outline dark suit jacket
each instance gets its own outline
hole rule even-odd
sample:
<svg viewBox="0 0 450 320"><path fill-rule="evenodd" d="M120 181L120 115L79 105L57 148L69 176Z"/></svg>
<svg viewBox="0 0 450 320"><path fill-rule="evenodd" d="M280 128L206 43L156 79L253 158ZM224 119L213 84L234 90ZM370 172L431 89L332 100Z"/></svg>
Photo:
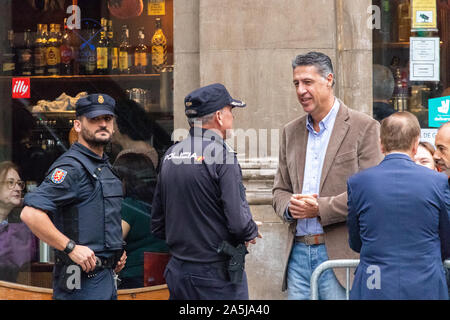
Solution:
<svg viewBox="0 0 450 320"><path fill-rule="evenodd" d="M351 175L361 170L378 164L382 159L379 143L379 123L365 114L349 108L339 99L340 105L327 149L321 176L319 198L319 220L324 228L327 252L330 259L359 258L348 246L348 233L345 223L347 215L347 203L346 182ZM285 219L284 214L293 193L298 194L302 192L308 134L305 115L290 122L283 128L279 156L279 166L274 180L273 195L273 206L276 212L285 222L290 223L286 249L282 258L285 268L282 290L287 289L286 270L296 231L297 220L289 221ZM341 283L345 283L345 270L341 269L336 272Z"/></svg>
<svg viewBox="0 0 450 320"><path fill-rule="evenodd" d="M348 214L349 242L352 249L360 253L360 263L355 272L355 278L351 292L350 299L449 299L442 260L448 256L450 228L449 214L450 206L450 192L447 177L443 174L415 164L406 154L394 153L386 156L380 165L366 170L351 177L348 182Z"/></svg>

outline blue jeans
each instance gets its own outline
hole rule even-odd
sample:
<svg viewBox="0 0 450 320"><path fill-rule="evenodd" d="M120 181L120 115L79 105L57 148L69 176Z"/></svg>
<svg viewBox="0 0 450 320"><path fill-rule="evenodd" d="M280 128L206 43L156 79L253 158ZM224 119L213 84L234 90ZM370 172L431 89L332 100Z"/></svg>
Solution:
<svg viewBox="0 0 450 320"><path fill-rule="evenodd" d="M311 276L316 267L328 260L325 244L315 245L309 245L295 242L289 258L287 274L287 278L288 300L310 300L310 284ZM345 290L340 284L331 269L324 271L319 278L319 300L346 300Z"/></svg>

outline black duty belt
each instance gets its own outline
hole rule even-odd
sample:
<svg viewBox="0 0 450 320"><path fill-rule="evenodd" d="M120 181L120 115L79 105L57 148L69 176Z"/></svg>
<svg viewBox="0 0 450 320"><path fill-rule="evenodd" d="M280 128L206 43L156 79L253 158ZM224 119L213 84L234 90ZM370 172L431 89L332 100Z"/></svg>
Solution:
<svg viewBox="0 0 450 320"><path fill-rule="evenodd" d="M94 271L101 269L110 269L114 267L115 265L115 258L114 256L106 258L96 256L96 267ZM60 265L71 265L76 264L67 256L65 257L59 254L55 256L55 264Z"/></svg>

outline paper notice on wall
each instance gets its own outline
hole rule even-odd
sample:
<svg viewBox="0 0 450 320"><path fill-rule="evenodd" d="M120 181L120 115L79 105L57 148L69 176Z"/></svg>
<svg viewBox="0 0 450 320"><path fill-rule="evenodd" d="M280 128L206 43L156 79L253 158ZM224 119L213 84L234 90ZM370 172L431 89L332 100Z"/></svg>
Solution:
<svg viewBox="0 0 450 320"><path fill-rule="evenodd" d="M148 0L148 15L165 15L165 0Z"/></svg>
<svg viewBox="0 0 450 320"><path fill-rule="evenodd" d="M440 61L439 38L433 37L410 37L410 81L440 81Z"/></svg>
<svg viewBox="0 0 450 320"><path fill-rule="evenodd" d="M420 141L432 143L431 144L434 146L435 142L435 137L438 130L439 129L421 129L421 132Z"/></svg>
<svg viewBox="0 0 450 320"><path fill-rule="evenodd" d="M412 0L412 31L416 31L419 29L424 30L428 30L437 31L437 19L436 0Z"/></svg>

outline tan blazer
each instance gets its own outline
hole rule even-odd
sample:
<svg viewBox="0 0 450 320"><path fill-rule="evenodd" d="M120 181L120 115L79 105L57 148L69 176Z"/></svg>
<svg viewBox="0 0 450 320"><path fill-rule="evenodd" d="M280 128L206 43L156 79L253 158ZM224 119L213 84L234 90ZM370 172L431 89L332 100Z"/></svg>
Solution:
<svg viewBox="0 0 450 320"><path fill-rule="evenodd" d="M348 234L346 225L347 209L347 180L350 176L359 171L379 164L383 157L380 150L379 141L379 123L363 113L350 109L339 100L340 106L326 152L321 176L319 198L319 220L324 229L326 246L329 259L357 259L358 255L350 249L348 242ZM305 115L288 123L283 129L279 155L279 166L275 177L273 191L273 206L277 214L286 222L284 214L292 194L301 194L303 182L308 134ZM284 259L285 268L282 287L283 292L287 287L287 266L290 253L294 242L297 220L289 224L289 232ZM344 284L345 274L344 269L337 270L336 274L339 280Z"/></svg>

